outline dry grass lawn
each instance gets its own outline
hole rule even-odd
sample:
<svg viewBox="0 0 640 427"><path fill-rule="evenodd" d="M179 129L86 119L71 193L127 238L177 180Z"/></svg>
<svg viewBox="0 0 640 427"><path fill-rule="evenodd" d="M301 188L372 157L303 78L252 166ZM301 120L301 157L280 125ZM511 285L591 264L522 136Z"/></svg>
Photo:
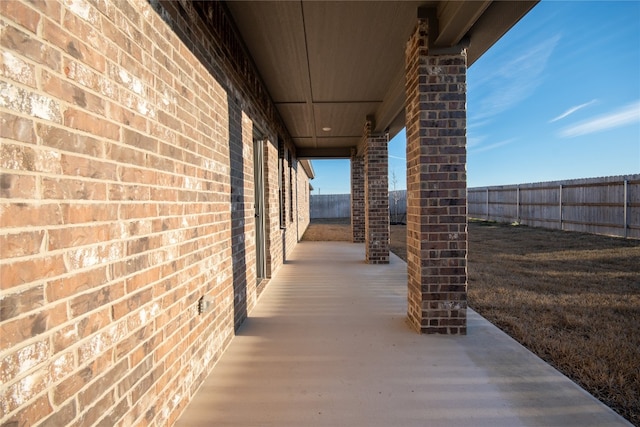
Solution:
<svg viewBox="0 0 640 427"><path fill-rule="evenodd" d="M528 348L636 425L640 425L640 241L627 240L580 233L572 233L493 223L472 221L469 225L469 247L468 262L469 286L468 297L470 306ZM351 240L349 219L313 221L302 240ZM391 250L406 261L406 226L392 225L391 230Z"/></svg>

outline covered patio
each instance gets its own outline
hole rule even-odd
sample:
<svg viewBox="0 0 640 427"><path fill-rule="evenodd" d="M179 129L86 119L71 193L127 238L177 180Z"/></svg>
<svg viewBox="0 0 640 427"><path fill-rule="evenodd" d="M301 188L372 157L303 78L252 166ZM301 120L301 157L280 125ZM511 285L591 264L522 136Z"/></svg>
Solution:
<svg viewBox="0 0 640 427"><path fill-rule="evenodd" d="M350 160L352 242L364 244L363 260L372 265L389 263L388 143L402 128L406 128L407 224L406 314L413 329L419 333L463 335L467 333L467 280L466 269L467 247L466 174L467 152L467 69L534 7L537 0L502 2L489 1L311 2L225 2L229 14L295 146L295 155L301 159L343 158ZM215 16L212 3L195 3L202 16Z"/></svg>
<svg viewBox="0 0 640 427"><path fill-rule="evenodd" d="M217 425L252 426L620 426L631 425L621 417L469 308L467 336L417 335L407 323L406 264L392 253L387 265L368 265L363 261L364 245L339 242L301 242L271 282L233 340L176 424L191 427Z"/></svg>

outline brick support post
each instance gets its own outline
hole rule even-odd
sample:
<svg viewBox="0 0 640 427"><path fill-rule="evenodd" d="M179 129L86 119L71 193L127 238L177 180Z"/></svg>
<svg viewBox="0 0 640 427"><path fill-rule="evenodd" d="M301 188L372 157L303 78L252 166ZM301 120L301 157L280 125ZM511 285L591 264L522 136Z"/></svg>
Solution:
<svg viewBox="0 0 640 427"><path fill-rule="evenodd" d="M365 211L364 168L364 157L358 156L354 152L351 157L351 217L352 239L353 243L361 243L365 242Z"/></svg>
<svg viewBox="0 0 640 427"><path fill-rule="evenodd" d="M364 131L365 144L364 157L365 223L365 232L366 262L370 264L389 264L389 209L388 176L388 136L371 136L371 123L367 121Z"/></svg>
<svg viewBox="0 0 640 427"><path fill-rule="evenodd" d="M427 45L427 23L420 20L418 27L408 43L406 53L407 194L408 316L411 324L422 333L466 334L467 249L466 181L466 51L462 50L460 54L429 55Z"/></svg>

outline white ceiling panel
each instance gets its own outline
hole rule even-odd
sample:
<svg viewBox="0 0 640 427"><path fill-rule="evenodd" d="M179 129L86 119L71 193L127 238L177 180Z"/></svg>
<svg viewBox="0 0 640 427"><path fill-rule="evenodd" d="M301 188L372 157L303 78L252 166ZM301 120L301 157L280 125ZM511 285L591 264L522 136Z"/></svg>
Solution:
<svg viewBox="0 0 640 427"><path fill-rule="evenodd" d="M316 143L316 147L321 148L349 147L356 147L362 138L362 136L357 136L353 137L327 137L323 138L318 136Z"/></svg>
<svg viewBox="0 0 640 427"><path fill-rule="evenodd" d="M404 76L406 44L418 21L418 15L436 16L440 32L434 36L434 47L440 49L455 46L465 37L471 39L466 54L470 65L490 47L536 4L536 0L510 1L456 1L225 1L293 141L305 157L349 156L350 150L359 144L367 116L373 115L376 119L375 133L390 129L392 137L404 124Z"/></svg>
<svg viewBox="0 0 640 427"><path fill-rule="evenodd" d="M317 103L313 106L316 128L316 135L319 137L347 137L362 136L364 126L367 116L375 113L380 103L371 103L361 102L359 103ZM324 131L323 128L331 128L331 131Z"/></svg>
<svg viewBox="0 0 640 427"><path fill-rule="evenodd" d="M301 3L292 1L275 1L255 2L233 1L227 4L246 43L274 102L301 102L310 101L309 94L310 83Z"/></svg>
<svg viewBox="0 0 640 427"><path fill-rule="evenodd" d="M315 138L305 138L293 137L292 140L296 147L301 148L316 148L316 143Z"/></svg>
<svg viewBox="0 0 640 427"><path fill-rule="evenodd" d="M407 40L416 22L418 2L346 2L303 2L312 87L313 102L347 101L382 101L390 81L398 69L404 68L404 53Z"/></svg>
<svg viewBox="0 0 640 427"><path fill-rule="evenodd" d="M312 117L313 117L313 108L311 104L277 104L277 107L283 120L287 123L287 127L291 136L295 138L302 137L313 137L315 134Z"/></svg>

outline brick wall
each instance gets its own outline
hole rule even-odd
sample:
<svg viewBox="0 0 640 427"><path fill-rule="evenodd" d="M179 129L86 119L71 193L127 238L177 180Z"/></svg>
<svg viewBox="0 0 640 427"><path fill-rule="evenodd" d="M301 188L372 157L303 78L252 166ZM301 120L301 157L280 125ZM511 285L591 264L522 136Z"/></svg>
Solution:
<svg viewBox="0 0 640 427"><path fill-rule="evenodd" d="M231 229L231 253L234 303L234 323L236 330L246 317L249 309L255 304L256 294L256 259L254 207L254 195L255 191L253 179L253 157L251 153L253 142L252 122L242 110L242 107L238 99L228 98L229 125L230 187Z"/></svg>
<svg viewBox="0 0 640 427"><path fill-rule="evenodd" d="M265 181L265 200L266 224L266 246L270 248L266 254L266 273L267 277L271 277L277 270L284 260L282 248L282 235L283 231L280 226L280 218L281 214L280 209L278 168L278 149L277 144L267 140L264 145Z"/></svg>
<svg viewBox="0 0 640 427"><path fill-rule="evenodd" d="M366 262L372 264L389 264L389 203L388 180L388 136L371 136L371 123L367 121L364 130L365 145L364 154L364 177L365 251Z"/></svg>
<svg viewBox="0 0 640 427"><path fill-rule="evenodd" d="M202 11L191 3L165 2L78 0L37 2L0 1L0 343L0 425L128 426L173 424L222 353L256 299L255 224L253 217L253 138L257 127L273 141L288 137L265 93L219 3L203 4L215 10ZM265 142L268 276L275 273L284 260L282 241L295 246L295 219L282 231L277 220L277 162L273 171L273 145ZM196 304L203 295L212 301L211 309L200 315ZM297 179L305 181L301 167L297 169ZM215 16L215 23L202 21Z"/></svg>
<svg viewBox="0 0 640 427"><path fill-rule="evenodd" d="M350 218L351 218L352 239L353 243L361 243L365 242L365 195L364 186L365 182L364 177L364 157L358 156L354 153L351 158L350 164L351 166L351 192L350 196L351 206Z"/></svg>
<svg viewBox="0 0 640 427"><path fill-rule="evenodd" d="M427 23L421 21L407 46L406 88L407 92L407 234L408 316L411 324L419 331L426 333L466 334L467 248L466 186L466 52L456 55L429 55L427 47Z"/></svg>
<svg viewBox="0 0 640 427"><path fill-rule="evenodd" d="M297 224L296 223L298 240L301 239L310 222L310 187L307 173L301 163L299 161L296 170L296 202Z"/></svg>
<svg viewBox="0 0 640 427"><path fill-rule="evenodd" d="M286 258L291 253L298 241L298 233L297 214L294 212L297 206L296 193L296 188L298 168L298 162L290 156L285 156L283 168L285 177L283 181L283 189L286 195L286 199L283 205L285 219L283 223L282 235L283 247L283 257Z"/></svg>

